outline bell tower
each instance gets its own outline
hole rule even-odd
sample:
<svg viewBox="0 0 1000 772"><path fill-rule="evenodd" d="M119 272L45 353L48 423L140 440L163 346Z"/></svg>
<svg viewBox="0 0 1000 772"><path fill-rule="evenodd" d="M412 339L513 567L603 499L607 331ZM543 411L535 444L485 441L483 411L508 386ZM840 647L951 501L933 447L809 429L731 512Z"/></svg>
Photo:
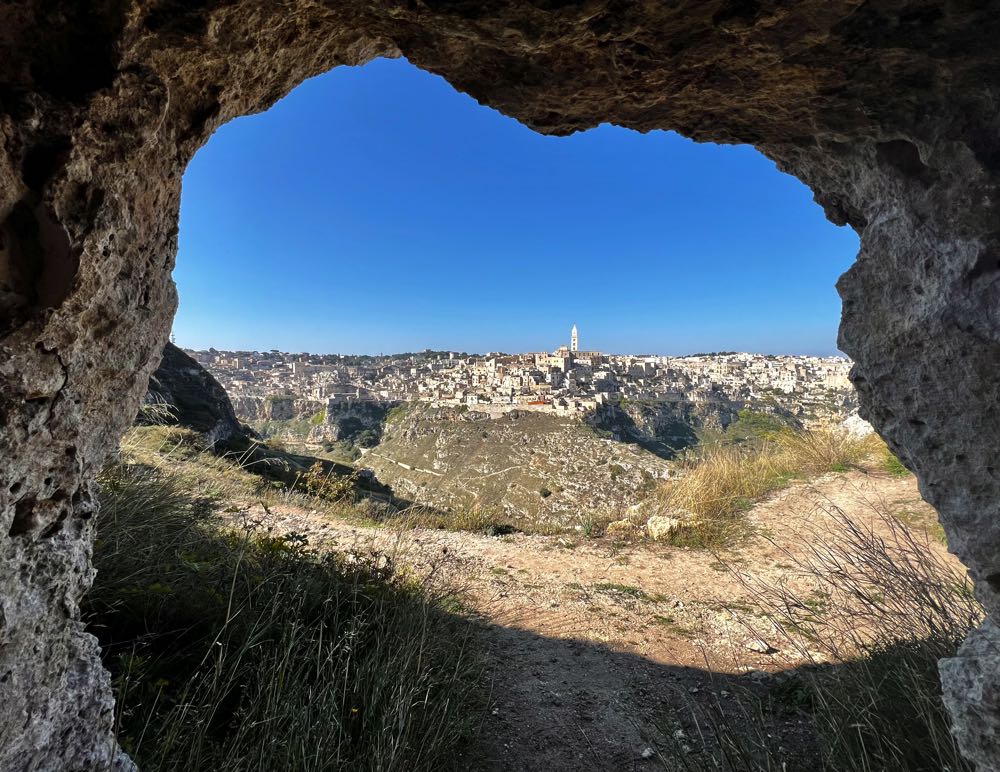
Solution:
<svg viewBox="0 0 1000 772"><path fill-rule="evenodd" d="M574 324L571 331L571 344L570 348L571 352L578 352L578 331L576 325Z"/></svg>

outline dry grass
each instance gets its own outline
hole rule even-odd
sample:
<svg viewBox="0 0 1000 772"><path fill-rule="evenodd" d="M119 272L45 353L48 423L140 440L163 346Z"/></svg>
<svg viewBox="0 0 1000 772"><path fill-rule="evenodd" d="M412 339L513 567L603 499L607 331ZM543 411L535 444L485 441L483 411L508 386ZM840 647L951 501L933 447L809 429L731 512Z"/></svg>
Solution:
<svg viewBox="0 0 1000 772"><path fill-rule="evenodd" d="M371 519L378 523L403 528L416 528L477 533L493 536L502 536L517 533L529 535L558 535L571 531L568 527L524 517L513 517L499 509L475 506L450 510L443 510L419 505L415 505L397 512L388 514L376 512Z"/></svg>
<svg viewBox="0 0 1000 772"><path fill-rule="evenodd" d="M937 551L924 533L906 528L883 504L873 503L866 523L834 509L831 526L803 533L803 544L782 549L792 582L766 583L731 569L753 596L753 616L742 606L732 612L750 634L797 653L808 664L779 679L765 698L748 693L741 695L735 708L695 710L703 744L715 750L696 763L681 757L682 769L751 772L803 768L841 772L960 772L973 770L956 748L940 693L937 665L939 658L951 656L966 634L983 620L983 610L973 596L967 576ZM787 767L791 751L776 725L804 724L807 734L798 741L812 755L807 765Z"/></svg>
<svg viewBox="0 0 1000 772"><path fill-rule="evenodd" d="M198 432L171 426L144 426L131 429L122 440L121 453L126 460L166 472L185 487L230 507L261 503L268 507L297 507L363 526L385 526L403 529L421 528L501 535L516 533L551 535L566 533L572 528L526 518L515 518L497 508L474 506L447 511L423 505L399 506L383 497L359 499L351 495L351 487L358 475L339 476L323 470L317 462L297 473L286 469L278 470L289 482L279 481L274 471L266 469L265 465L281 464L281 458L259 458L250 453L234 453L218 456L207 450Z"/></svg>
<svg viewBox="0 0 1000 772"><path fill-rule="evenodd" d="M663 484L658 493L659 502L666 510L680 512L689 523L676 531L671 540L677 545L707 547L723 545L745 530L740 515L759 501L796 479L816 476L829 472L845 471L860 464L880 451L884 444L876 435L857 437L837 427L797 432L789 430L776 433L761 442L740 444L717 443L703 448L681 462L680 476Z"/></svg>
<svg viewBox="0 0 1000 772"><path fill-rule="evenodd" d="M827 427L806 431L796 432L788 431L777 435L774 441L776 448L775 463L788 474L812 476L832 471L844 471L859 464L885 444L874 434L859 436L837 427Z"/></svg>
<svg viewBox="0 0 1000 772"><path fill-rule="evenodd" d="M102 474L102 504L94 552L97 577L83 610L90 630L101 639L104 662L113 675L118 740L143 769L168 771L373 770L438 770L448 766L483 710L473 629L467 620L450 615L448 589L419 585L396 570L391 556L383 554L321 555L296 534L275 538L248 524L242 531L223 527L214 510L218 502L203 496L189 470L116 462Z"/></svg>
<svg viewBox="0 0 1000 772"><path fill-rule="evenodd" d="M246 451L217 455L210 450L198 432L178 427L152 425L135 427L128 431L121 441L120 454L124 462L150 467L163 472L187 490L198 491L199 495L226 505L239 507L255 503L262 503L267 506L291 506L314 510L329 516L365 521L367 509L357 504L349 492L357 477L334 475L315 464L299 468L278 452L259 453L253 447Z"/></svg>

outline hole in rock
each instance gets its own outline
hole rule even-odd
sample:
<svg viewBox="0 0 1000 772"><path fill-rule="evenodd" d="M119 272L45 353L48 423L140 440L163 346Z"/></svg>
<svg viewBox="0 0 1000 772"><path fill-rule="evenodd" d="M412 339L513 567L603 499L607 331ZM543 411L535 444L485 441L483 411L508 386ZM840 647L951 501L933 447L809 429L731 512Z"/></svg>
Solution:
<svg viewBox="0 0 1000 772"><path fill-rule="evenodd" d="M832 456L808 443L812 426L855 418L856 399L835 344L840 305L833 285L857 252L857 236L828 222L806 188L749 147L697 144L669 132L638 133L606 124L568 137L543 137L401 61L376 61L360 68L342 68L306 82L267 112L222 126L185 171L176 271L181 306L172 329L177 343L216 377L225 396L187 359L168 348L133 440L157 460L135 473L197 472L208 490L236 490L261 469L290 468L220 507L224 516L259 518L275 528L305 528L312 545L321 525L335 533L347 522L422 529L438 557L477 549L492 555L473 580L485 595L531 597L534 616L527 630L507 631L519 646L502 670L504 701L521 682L571 680L587 704L601 705L620 680L619 659L585 620L625 620L629 670L661 690L672 676L692 680L686 694L709 693L692 641L708 591L739 591L699 550L727 546L732 535L700 525L715 517L751 539L749 524L786 539L784 511L756 508L770 494L794 484L836 499L869 479L858 455ZM677 504L678 484L716 451L763 461L746 476L763 484ZM532 737L567 724L561 701L538 693L531 704L504 703ZM223 455L203 462L198 452L227 420L225 401L265 441L215 440ZM636 730L602 715L592 717L594 748L618 748ZM779 641L739 640L740 667L771 667ZM906 143L882 148L881 159L906 174L925 174ZM888 471L887 449L872 477L920 496L901 464ZM219 696L219 729L253 706L239 703L242 686ZM757 2L730 3L718 22L736 26L758 14ZM635 699L622 712L648 728L657 718ZM359 690L342 710L347 725L369 708ZM157 603L180 602L178 588L153 578ZM658 558L656 540L678 549L644 576L638 570ZM133 631L94 627L112 647ZM190 626L205 639L210 618L197 609ZM508 605L495 627L501 629L523 609ZM622 768L621 758L600 757L594 768ZM857 219L845 201L840 219Z"/></svg>
<svg viewBox="0 0 1000 772"><path fill-rule="evenodd" d="M65 229L55 221L44 203L30 204L34 197L32 193L27 200L16 203L0 226L0 330L8 329L34 309L57 307L67 295L76 276L78 260L71 250Z"/></svg>
<svg viewBox="0 0 1000 772"><path fill-rule="evenodd" d="M34 509L36 504L36 498L28 496L17 502L13 519L8 534L12 538L20 536L31 532L36 525L36 518Z"/></svg>

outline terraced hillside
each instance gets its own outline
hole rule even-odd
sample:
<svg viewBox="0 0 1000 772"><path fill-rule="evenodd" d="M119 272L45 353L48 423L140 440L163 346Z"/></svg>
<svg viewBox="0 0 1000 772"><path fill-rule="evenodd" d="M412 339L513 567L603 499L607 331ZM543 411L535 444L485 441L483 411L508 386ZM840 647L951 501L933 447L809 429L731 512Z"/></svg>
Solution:
<svg viewBox="0 0 1000 772"><path fill-rule="evenodd" d="M393 412L386 423L382 443L365 453L360 463L373 469L380 480L391 485L398 496L444 509L475 508L503 513L509 517L559 525L578 524L583 528L595 516L627 509L653 490L656 480L668 476L668 462L638 445L603 437L579 420L540 413L515 411L498 417L465 408L437 408L415 402Z"/></svg>

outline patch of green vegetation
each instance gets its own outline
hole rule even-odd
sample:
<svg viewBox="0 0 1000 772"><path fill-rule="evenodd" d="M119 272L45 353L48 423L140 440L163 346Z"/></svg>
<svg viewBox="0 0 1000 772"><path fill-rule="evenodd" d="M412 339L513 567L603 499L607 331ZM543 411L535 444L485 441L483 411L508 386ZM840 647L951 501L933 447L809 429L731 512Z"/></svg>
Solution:
<svg viewBox="0 0 1000 772"><path fill-rule="evenodd" d="M689 637L694 632L678 623L674 617L669 615L653 615L651 622L657 625L666 628L670 633L679 637Z"/></svg>
<svg viewBox="0 0 1000 772"><path fill-rule="evenodd" d="M287 440L296 446L301 446L306 440L312 430L316 425L312 419L291 419L287 420L271 420L257 421L252 423L253 428L263 437L268 440Z"/></svg>
<svg viewBox="0 0 1000 772"><path fill-rule="evenodd" d="M552 491L546 487L542 487L539 491L539 495L544 499L552 495Z"/></svg>
<svg viewBox="0 0 1000 772"><path fill-rule="evenodd" d="M580 533L587 538L599 538L605 535L607 526L612 520L611 515L600 515L591 511L584 514L581 519L580 526Z"/></svg>
<svg viewBox="0 0 1000 772"><path fill-rule="evenodd" d="M319 411L309 419L309 423L313 426L318 426L324 423L326 419L326 409L324 408Z"/></svg>
<svg viewBox="0 0 1000 772"><path fill-rule="evenodd" d="M897 456L886 446L883 452L882 467L885 472L892 476L901 478L909 476L911 474L910 470L906 468Z"/></svg>
<svg viewBox="0 0 1000 772"><path fill-rule="evenodd" d="M807 609L810 614L804 614L800 621L807 626L812 625L819 622L829 607L831 599L830 592L823 590L814 590L805 594L799 599L799 603L803 609Z"/></svg>
<svg viewBox="0 0 1000 772"><path fill-rule="evenodd" d="M588 424L587 425L590 431L597 437L601 439L612 440L614 439L614 433L609 430Z"/></svg>
<svg viewBox="0 0 1000 772"><path fill-rule="evenodd" d="M921 514L913 510L901 508L892 509L892 516L899 520L909 527L919 529L923 531L940 544L947 546L947 537L943 527L937 517L931 514Z"/></svg>
<svg viewBox="0 0 1000 772"><path fill-rule="evenodd" d="M616 583L600 583L593 586L595 591L610 594L624 595L639 600L650 600L646 593L639 587Z"/></svg>
<svg viewBox="0 0 1000 772"><path fill-rule="evenodd" d="M102 497L93 557L98 576L82 607L89 630L101 640L104 663L112 675L118 740L143 770L247 770L339 768L357 770L436 770L448 765L471 732L483 708L478 681L482 668L471 644L475 640L469 621L446 612L454 603L398 573L389 557L381 554L355 555L353 560L311 550L305 537L291 533L278 538L254 529L224 529L210 501L171 472L140 464L114 463L101 475Z"/></svg>
<svg viewBox="0 0 1000 772"><path fill-rule="evenodd" d="M345 463L352 463L362 457L361 449L353 443L344 441L326 442L322 445L324 455L333 460Z"/></svg>
<svg viewBox="0 0 1000 772"><path fill-rule="evenodd" d="M387 412L385 420L386 424L395 423L402 419L407 413L410 407L408 403L401 403L401 404L391 409Z"/></svg>
<svg viewBox="0 0 1000 772"><path fill-rule="evenodd" d="M725 434L728 440L769 440L794 427L794 422L790 419L771 412L756 411L746 408L739 411L737 420L727 427Z"/></svg>

